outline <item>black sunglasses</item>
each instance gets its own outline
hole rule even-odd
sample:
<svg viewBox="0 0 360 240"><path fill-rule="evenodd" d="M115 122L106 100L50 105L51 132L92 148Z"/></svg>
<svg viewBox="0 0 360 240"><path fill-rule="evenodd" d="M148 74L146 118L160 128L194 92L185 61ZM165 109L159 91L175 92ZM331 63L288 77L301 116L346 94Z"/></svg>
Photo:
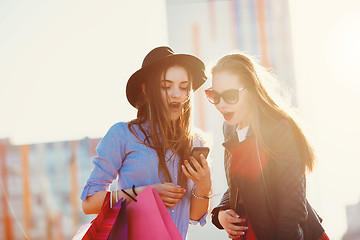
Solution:
<svg viewBox="0 0 360 240"><path fill-rule="evenodd" d="M221 94L211 89L209 89L205 90L205 92L206 96L210 103L214 104L218 104L219 103L221 98L223 98L224 101L229 104L234 104L238 102L239 98L239 92L243 90L245 88L241 88L239 89L230 89L223 92Z"/></svg>

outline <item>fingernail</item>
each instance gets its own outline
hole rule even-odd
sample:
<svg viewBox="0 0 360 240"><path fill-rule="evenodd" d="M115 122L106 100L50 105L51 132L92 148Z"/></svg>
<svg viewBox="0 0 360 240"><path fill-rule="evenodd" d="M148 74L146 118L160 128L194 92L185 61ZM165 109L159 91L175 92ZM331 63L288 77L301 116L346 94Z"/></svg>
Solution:
<svg viewBox="0 0 360 240"><path fill-rule="evenodd" d="M240 235L244 235L245 233L244 232L240 232Z"/></svg>
<svg viewBox="0 0 360 240"><path fill-rule="evenodd" d="M240 218L240 216L238 215L235 216L238 218Z"/></svg>

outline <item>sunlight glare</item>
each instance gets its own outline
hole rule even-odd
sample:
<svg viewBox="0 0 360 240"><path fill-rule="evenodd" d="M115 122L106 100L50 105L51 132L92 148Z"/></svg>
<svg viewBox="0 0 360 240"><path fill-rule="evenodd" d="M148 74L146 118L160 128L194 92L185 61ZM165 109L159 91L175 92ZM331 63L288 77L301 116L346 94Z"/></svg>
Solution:
<svg viewBox="0 0 360 240"><path fill-rule="evenodd" d="M347 15L340 18L334 26L328 29L332 29L328 33L328 41L326 44L327 51L330 56L327 56L328 66L333 66L338 78L343 80L342 83L352 85L360 86L360 82L357 76L360 76L360 69L359 65L360 61L360 30L358 26L358 16L351 13ZM348 80L344 81L344 78Z"/></svg>

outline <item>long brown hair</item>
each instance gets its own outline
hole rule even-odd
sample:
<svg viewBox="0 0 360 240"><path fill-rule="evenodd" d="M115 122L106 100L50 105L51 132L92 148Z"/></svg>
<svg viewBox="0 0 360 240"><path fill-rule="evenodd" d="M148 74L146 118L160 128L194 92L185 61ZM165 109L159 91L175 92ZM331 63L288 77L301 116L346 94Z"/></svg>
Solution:
<svg viewBox="0 0 360 240"><path fill-rule="evenodd" d="M273 123L281 119L285 119L289 122L301 151L303 164L304 168L311 172L314 166L315 159L315 155L312 147L308 141L298 123L274 101L265 88L261 80L270 79L272 78L271 73L261 66L252 58L243 54L229 54L219 60L212 70L212 74L222 71L228 71L238 75L245 87L250 93L250 96L253 101L254 112L253 121L251 124L255 135L259 142L270 155L276 157L277 153L272 149L271 144L266 138L263 129L267 127L266 125Z"/></svg>
<svg viewBox="0 0 360 240"><path fill-rule="evenodd" d="M189 158L193 137L191 126L191 96L192 92L191 87L192 77L188 68L186 65L178 62L168 62L159 69L154 69L149 72L145 82L145 93L138 97L140 100L138 106L137 118L129 122L128 126L130 131L141 141L147 146L154 149L157 153L159 161L159 167L158 171L159 179L163 182L173 182L167 166L167 161L174 161L176 154L179 158L178 175L178 179L177 183L183 187L187 188L187 179L180 166L184 164L183 161ZM169 117L167 108L161 98L160 85L160 81L164 76L168 69L174 66L178 66L182 67L187 71L189 79L189 86L188 97L183 106L179 119L175 121L171 121ZM134 129L134 125L138 126L140 130L146 138L142 141ZM166 160L166 153L168 150L172 151L171 157ZM148 124L145 129L144 124Z"/></svg>

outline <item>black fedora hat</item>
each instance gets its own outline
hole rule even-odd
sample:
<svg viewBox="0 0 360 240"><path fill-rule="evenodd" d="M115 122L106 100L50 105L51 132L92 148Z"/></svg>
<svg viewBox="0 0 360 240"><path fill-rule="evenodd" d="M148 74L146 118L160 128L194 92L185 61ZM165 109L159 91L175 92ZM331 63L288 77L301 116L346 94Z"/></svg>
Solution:
<svg viewBox="0 0 360 240"><path fill-rule="evenodd" d="M207 79L205 72L205 66L203 62L198 58L194 56L186 54L175 54L171 48L165 46L161 46L154 49L147 54L143 61L141 69L135 72L129 79L127 83L126 90L126 95L128 100L130 104L136 108L138 108L139 98L142 94L142 90L141 86L145 81L149 75L149 72L162 66L165 62L170 60L175 63L179 62L187 66L192 76L192 87L194 91L198 89Z"/></svg>

